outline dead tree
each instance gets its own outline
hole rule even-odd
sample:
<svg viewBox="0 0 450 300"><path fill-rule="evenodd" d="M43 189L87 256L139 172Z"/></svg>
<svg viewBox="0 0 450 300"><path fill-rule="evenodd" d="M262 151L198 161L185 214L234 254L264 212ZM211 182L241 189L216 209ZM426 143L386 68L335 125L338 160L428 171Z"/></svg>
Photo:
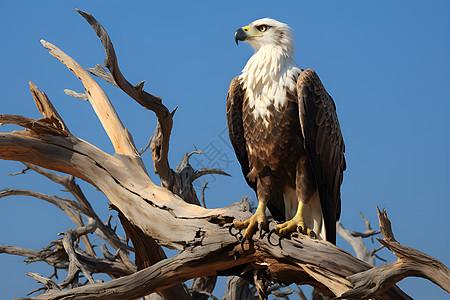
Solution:
<svg viewBox="0 0 450 300"><path fill-rule="evenodd" d="M84 214L88 220L87 224L81 223L78 214L72 215L81 227L64 232L62 240L57 241L47 257L40 257L57 268L65 261L68 265L69 275L60 285L38 274L29 274L46 286L46 292L32 299L135 299L156 292L166 292L165 298L192 299L180 283L194 278L227 275L236 275L252 283L256 288L261 298L266 298L269 287L275 283L313 285L325 298L390 299L411 299L394 284L407 276L419 276L430 280L448 292L450 291L450 274L448 269L437 260L417 250L403 246L395 240L386 213L379 211L380 228L384 238L378 240L399 258L396 262L376 267L362 261L328 242L315 240L297 233L284 238L266 232L256 233L252 240L241 243L241 234L231 226L233 221L247 219L250 213L239 202L221 209L207 209L201 206L192 188L192 181L205 173L223 173L218 170L207 169L196 171L190 167L187 156L176 170L171 169L167 159L173 114L164 105L161 98L144 91L144 82L131 85L121 73L113 46L104 28L89 13L78 11L91 25L103 44L106 54L105 65L109 72L99 66L87 71L68 55L49 42L41 41L51 54L69 68L83 82L85 93L77 96L89 101L113 145L116 154L111 155L72 134L46 95L30 84L34 100L43 118L37 120L18 115L0 115L0 124L13 124L21 126L26 130L0 134L0 158L22 162L43 168L70 174L68 186L73 177L86 181L105 194L111 203L111 207L119 212L119 217L127 235L133 243L136 259L134 265L123 255L129 248L108 226L99 221L89 210L89 204L75 191L78 202L58 199L45 199L59 204L62 209L69 209ZM91 76L89 71L115 85L144 107L154 112L158 122L151 144L154 169L161 179L162 187L153 183L129 132L123 125L105 93ZM116 251L116 255L105 252L105 262L100 259L89 260L93 256L87 246L84 257L76 247L77 239L81 238L88 244L86 234L98 230ZM95 282L90 274L98 269L102 263L110 263L104 268L113 280L106 282ZM161 246L179 250L178 254L167 259L161 250ZM75 278L83 273L90 284L76 287Z"/></svg>

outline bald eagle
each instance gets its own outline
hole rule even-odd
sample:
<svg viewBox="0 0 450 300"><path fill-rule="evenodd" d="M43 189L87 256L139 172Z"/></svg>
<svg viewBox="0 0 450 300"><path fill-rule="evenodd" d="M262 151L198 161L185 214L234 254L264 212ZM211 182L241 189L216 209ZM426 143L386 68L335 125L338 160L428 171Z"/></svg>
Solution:
<svg viewBox="0 0 450 300"><path fill-rule="evenodd" d="M336 239L336 222L339 218L341 205L340 189L346 164L344 156L344 144L334 101L325 89L317 74L311 69L303 70L293 61L294 45L292 32L286 24L265 17L235 31L235 42L246 41L254 48L255 52L244 67L241 75L234 78L229 87L226 107L229 136L247 182L255 191L258 199L258 206L252 218L242 222L234 222L234 226L239 229L245 229L244 238L250 239L257 228L261 230L268 227L266 208L268 208L274 219L283 222L275 227L276 234L283 235L297 231L334 243Z"/></svg>

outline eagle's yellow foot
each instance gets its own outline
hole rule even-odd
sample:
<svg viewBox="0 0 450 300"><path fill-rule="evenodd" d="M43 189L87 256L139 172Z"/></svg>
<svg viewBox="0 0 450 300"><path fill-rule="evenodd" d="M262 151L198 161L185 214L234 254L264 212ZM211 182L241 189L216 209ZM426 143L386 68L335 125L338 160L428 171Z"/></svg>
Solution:
<svg viewBox="0 0 450 300"><path fill-rule="evenodd" d="M276 226L275 228L275 232L280 236L284 236L290 233L295 232L306 234L314 238L316 237L315 232L306 226L303 220L301 219L299 220L294 217L294 218L282 224Z"/></svg>
<svg viewBox="0 0 450 300"><path fill-rule="evenodd" d="M307 227L304 221L302 213L303 209L303 203L299 202L299 207L295 216L290 220L282 224L276 226L275 228L275 232L280 236L284 236L288 234L293 232L297 232L311 236L312 238L316 238L316 235L314 231Z"/></svg>
<svg viewBox="0 0 450 300"><path fill-rule="evenodd" d="M235 228L238 229L242 229L246 228L246 229L243 235L243 238L250 240L253 234L254 234L255 230L259 228L260 231L264 230L268 231L268 223L267 218L264 211L258 206L258 208L255 213L252 217L242 222L236 221L233 223Z"/></svg>

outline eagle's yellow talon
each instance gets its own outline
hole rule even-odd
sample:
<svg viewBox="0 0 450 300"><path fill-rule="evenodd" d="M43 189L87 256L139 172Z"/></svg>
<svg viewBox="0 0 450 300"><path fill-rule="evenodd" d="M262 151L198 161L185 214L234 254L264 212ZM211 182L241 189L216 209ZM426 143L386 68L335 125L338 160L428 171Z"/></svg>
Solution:
<svg viewBox="0 0 450 300"><path fill-rule="evenodd" d="M297 230L298 224L292 220L289 221L284 223L276 226L275 229L276 233L280 236L284 236L288 234Z"/></svg>
<svg viewBox="0 0 450 300"><path fill-rule="evenodd" d="M297 232L310 236L314 238L316 237L315 232L306 226L303 220L295 217L294 218L282 224L276 226L275 229L276 233L280 236L284 236L288 234L293 232Z"/></svg>
<svg viewBox="0 0 450 300"><path fill-rule="evenodd" d="M236 221L233 223L235 228L240 230L248 227L249 221L250 220L245 220L247 221L241 221L243 222Z"/></svg>
<svg viewBox="0 0 450 300"><path fill-rule="evenodd" d="M300 202L298 208L296 215L290 220L282 224L276 226L275 229L276 233L280 236L284 236L290 233L295 232L296 232L307 235L313 238L316 238L316 235L314 231L306 226L303 215L304 205L304 204Z"/></svg>
<svg viewBox="0 0 450 300"><path fill-rule="evenodd" d="M257 210L254 215L250 218L242 222L236 221L233 223L236 229L242 229L246 228L246 229L243 235L243 238L247 239L251 239L255 231L259 228L268 228L268 222L264 212Z"/></svg>

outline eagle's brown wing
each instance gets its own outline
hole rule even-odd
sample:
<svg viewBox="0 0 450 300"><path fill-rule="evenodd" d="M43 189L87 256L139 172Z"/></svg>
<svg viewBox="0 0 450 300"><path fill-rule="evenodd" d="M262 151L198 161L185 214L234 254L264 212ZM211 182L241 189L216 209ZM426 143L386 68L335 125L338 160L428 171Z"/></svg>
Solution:
<svg viewBox="0 0 450 300"><path fill-rule="evenodd" d="M243 113L242 109L245 93L240 82L238 77L235 77L231 83L228 91L226 107L228 128L230 140L234 149L242 170L245 179L247 183L255 192L257 195L257 185L255 181L250 181L247 175L249 174L250 170L247 150L246 145L246 140L244 135L243 118ZM267 204L268 208L275 220L280 221L285 221L284 210L284 202L281 194L273 196L278 199L271 199Z"/></svg>
<svg viewBox="0 0 450 300"><path fill-rule="evenodd" d="M340 216L341 201L340 198L340 189L343 178L343 172L346 168L346 163L344 155L345 147L338 119L334 102L330 95L328 94L318 76L313 70L309 69L303 71L300 75L297 82L297 90L299 102L299 115L304 141L304 145L308 155L317 183L325 224L327 240L333 243L336 241L336 222Z"/></svg>

